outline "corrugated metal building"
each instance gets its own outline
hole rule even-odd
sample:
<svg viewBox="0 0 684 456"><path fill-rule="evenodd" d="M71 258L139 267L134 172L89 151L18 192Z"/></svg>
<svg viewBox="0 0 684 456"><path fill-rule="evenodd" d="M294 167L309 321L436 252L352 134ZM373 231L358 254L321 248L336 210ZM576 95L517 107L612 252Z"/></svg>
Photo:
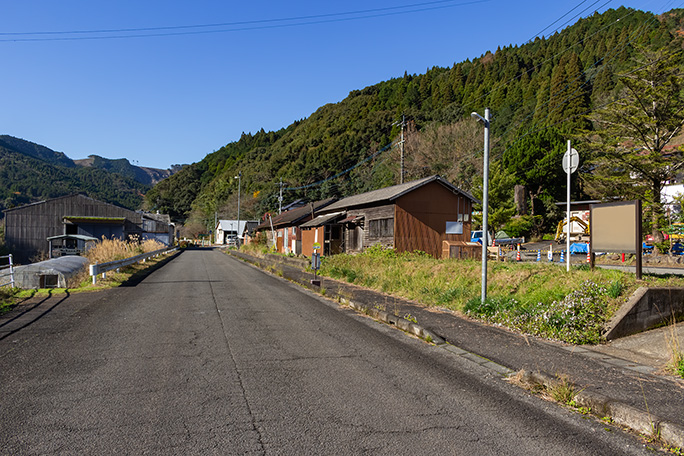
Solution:
<svg viewBox="0 0 684 456"><path fill-rule="evenodd" d="M4 210L5 242L7 247L13 254L18 263L27 263L33 258L40 256L48 258L49 238L62 235L77 235L98 238L110 238L142 240L145 231L143 227L143 213L133 211L78 194L56 198L10 209ZM154 220L154 230L159 229L158 224L164 224L159 220ZM165 231L167 238L171 228L166 224ZM84 245L75 245L74 248L83 249Z"/></svg>

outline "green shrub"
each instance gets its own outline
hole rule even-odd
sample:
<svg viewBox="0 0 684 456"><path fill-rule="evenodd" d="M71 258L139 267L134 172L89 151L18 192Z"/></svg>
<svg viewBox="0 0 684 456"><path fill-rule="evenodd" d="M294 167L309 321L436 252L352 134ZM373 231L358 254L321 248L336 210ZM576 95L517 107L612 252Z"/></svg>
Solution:
<svg viewBox="0 0 684 456"><path fill-rule="evenodd" d="M504 227L505 232L510 236L515 237L520 237L524 236L529 238L531 236L537 234L543 222L543 216L522 215L511 219Z"/></svg>
<svg viewBox="0 0 684 456"><path fill-rule="evenodd" d="M522 303L513 298L493 297L486 300L484 304L477 298L471 299L465 306L466 313L494 324L499 324L531 334L577 344L596 344L600 342L602 328L607 318L607 299L608 291L602 286L591 281L585 281L580 288L573 291L561 300L554 301L549 305L542 303L528 304Z"/></svg>
<svg viewBox="0 0 684 456"><path fill-rule="evenodd" d="M375 244L365 249L361 255L372 258L397 258L397 253L393 248L385 247L380 244Z"/></svg>

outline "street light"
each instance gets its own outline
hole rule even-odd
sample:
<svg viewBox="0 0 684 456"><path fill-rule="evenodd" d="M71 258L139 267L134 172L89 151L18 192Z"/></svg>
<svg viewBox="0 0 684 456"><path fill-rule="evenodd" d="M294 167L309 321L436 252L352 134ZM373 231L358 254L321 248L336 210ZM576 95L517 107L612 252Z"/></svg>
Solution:
<svg viewBox="0 0 684 456"><path fill-rule="evenodd" d="M488 236L488 185L489 163L489 141L490 119L490 112L489 108L485 108L485 113L484 118L475 112L471 112L471 116L484 124L484 154L483 177L483 218L482 227L483 231L482 260L482 275L481 298L481 304L485 303L487 291L487 258Z"/></svg>
<svg viewBox="0 0 684 456"><path fill-rule="evenodd" d="M234 179L238 179L238 190L237 213L237 219L236 242L236 246L239 250L240 245L240 241L239 237L240 231L239 225L240 221L240 203L241 181L241 171L240 171L237 176L234 177Z"/></svg>

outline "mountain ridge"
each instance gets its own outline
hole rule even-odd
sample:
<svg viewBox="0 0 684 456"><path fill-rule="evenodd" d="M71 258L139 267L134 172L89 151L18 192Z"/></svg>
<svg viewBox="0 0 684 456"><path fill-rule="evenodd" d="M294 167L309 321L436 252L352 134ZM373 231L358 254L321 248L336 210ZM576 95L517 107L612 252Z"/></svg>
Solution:
<svg viewBox="0 0 684 456"><path fill-rule="evenodd" d="M90 166L84 166L82 161L70 159L67 155L36 143L8 135L0 135L0 210L75 193L83 193L94 198L134 210L141 208L144 194L163 176L168 177L173 171L138 167L130 164L127 159L111 160L100 157L93 158Z"/></svg>

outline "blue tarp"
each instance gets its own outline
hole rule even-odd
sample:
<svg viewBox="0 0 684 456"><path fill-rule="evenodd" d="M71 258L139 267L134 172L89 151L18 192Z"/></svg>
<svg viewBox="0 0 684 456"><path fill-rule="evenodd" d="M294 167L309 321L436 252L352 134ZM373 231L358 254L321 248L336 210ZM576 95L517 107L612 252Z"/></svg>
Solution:
<svg viewBox="0 0 684 456"><path fill-rule="evenodd" d="M586 243L572 243L570 247L570 252L573 254L586 254L588 251L588 244Z"/></svg>

